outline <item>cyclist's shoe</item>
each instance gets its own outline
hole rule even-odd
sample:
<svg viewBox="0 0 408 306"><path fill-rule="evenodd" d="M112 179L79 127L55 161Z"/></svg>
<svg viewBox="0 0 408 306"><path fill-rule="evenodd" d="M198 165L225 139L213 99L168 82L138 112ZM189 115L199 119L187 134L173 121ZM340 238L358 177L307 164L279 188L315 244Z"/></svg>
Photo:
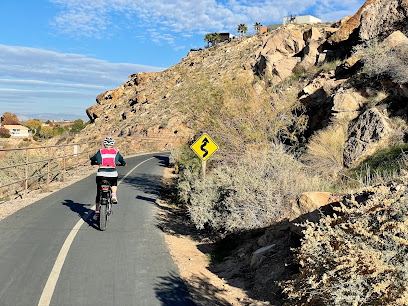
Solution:
<svg viewBox="0 0 408 306"><path fill-rule="evenodd" d="M112 193L111 197L112 201L113 204L117 204L118 200L117 202L117 194L112 192Z"/></svg>
<svg viewBox="0 0 408 306"><path fill-rule="evenodd" d="M95 211L95 213L93 217L94 220L99 220L99 214L100 216L99 211Z"/></svg>

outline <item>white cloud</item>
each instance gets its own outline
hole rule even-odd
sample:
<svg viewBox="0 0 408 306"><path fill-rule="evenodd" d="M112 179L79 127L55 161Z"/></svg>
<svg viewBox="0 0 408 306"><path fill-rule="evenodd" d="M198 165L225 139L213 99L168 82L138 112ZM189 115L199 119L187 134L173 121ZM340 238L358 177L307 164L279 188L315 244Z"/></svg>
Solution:
<svg viewBox="0 0 408 306"><path fill-rule="evenodd" d="M362 0L251 0L227 0L222 2L215 0L201 0L197 1L185 0L141 0L137 1L131 0L48 0L59 5L61 10L55 20L60 28L68 32L76 32L83 35L96 35L107 30L107 25L112 23L116 14L123 14L130 20L134 20L144 27L154 27L158 25L164 26L170 32L179 32L188 33L206 31L227 31L235 32L237 24L244 23L251 25L256 21L263 23L281 22L282 18L291 14L300 14L309 11L315 12L325 16L338 16L337 12L354 12L366 1ZM164 29L160 29L161 34L166 31Z"/></svg>
<svg viewBox="0 0 408 306"><path fill-rule="evenodd" d="M66 88L70 88L85 89L94 90L96 89L101 90L105 89L105 87L100 85L88 85L80 84L64 83L48 82L35 80L13 79L0 79L0 86L3 85L21 86L28 87L26 86L38 88L39 87Z"/></svg>
<svg viewBox="0 0 408 306"><path fill-rule="evenodd" d="M58 113L64 106L71 106L83 110L77 115L83 115L86 108L93 104L97 95L104 91L115 88L127 81L129 75L139 72L158 71L163 70L163 68L126 63L111 63L107 61L91 58L78 54L62 53L41 49L16 46L0 45L0 108L12 111L53 112Z"/></svg>
<svg viewBox="0 0 408 306"><path fill-rule="evenodd" d="M124 82L129 75L139 72L156 71L164 70L163 68L148 66L126 63L111 63L107 61L91 58L78 54L62 53L41 49L25 47L0 45L0 78L15 78L21 80L29 79L39 81L77 83L85 85L108 86L117 86Z"/></svg>

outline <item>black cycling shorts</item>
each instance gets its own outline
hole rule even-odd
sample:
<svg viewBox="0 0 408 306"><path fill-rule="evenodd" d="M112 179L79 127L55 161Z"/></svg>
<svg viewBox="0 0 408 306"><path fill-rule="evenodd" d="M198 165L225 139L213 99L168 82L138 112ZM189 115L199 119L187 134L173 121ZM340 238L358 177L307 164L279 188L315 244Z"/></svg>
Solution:
<svg viewBox="0 0 408 306"><path fill-rule="evenodd" d="M96 176L97 191L96 198L96 203L99 203L100 199L100 193L102 182L102 180L108 181L109 182L111 186L117 186L118 177L112 177Z"/></svg>

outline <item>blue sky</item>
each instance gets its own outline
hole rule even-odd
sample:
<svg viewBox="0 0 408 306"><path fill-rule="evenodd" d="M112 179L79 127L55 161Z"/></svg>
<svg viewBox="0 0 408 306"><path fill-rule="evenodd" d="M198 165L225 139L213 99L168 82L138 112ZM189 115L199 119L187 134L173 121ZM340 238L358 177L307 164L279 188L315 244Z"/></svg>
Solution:
<svg viewBox="0 0 408 306"><path fill-rule="evenodd" d="M203 39L206 32L229 32L236 34L237 24L246 23L251 34L253 22L259 22L264 25L282 22L282 18L289 15L311 14L325 21L335 21L350 14L354 14L365 1L361 0L200 0L193 1L181 0L33 0L0 0L0 113L7 111L30 117L42 114L46 117L86 118L85 109L95 103L96 96L104 91L118 87L133 73L163 70L179 62L191 49L205 46Z"/></svg>

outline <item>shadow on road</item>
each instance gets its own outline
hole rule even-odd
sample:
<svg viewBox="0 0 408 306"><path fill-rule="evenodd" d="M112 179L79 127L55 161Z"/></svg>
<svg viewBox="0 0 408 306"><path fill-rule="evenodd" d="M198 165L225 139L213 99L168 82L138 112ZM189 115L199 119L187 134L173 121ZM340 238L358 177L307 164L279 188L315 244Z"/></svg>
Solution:
<svg viewBox="0 0 408 306"><path fill-rule="evenodd" d="M160 277L159 282L155 286L156 297L162 302L162 305L182 305L191 306L196 305L190 298L187 288L183 281L176 274L172 273L168 276Z"/></svg>
<svg viewBox="0 0 408 306"><path fill-rule="evenodd" d="M146 194L150 194L158 196L160 191L162 179L162 175L148 174L138 174L134 176L131 175L125 178L123 182L135 188L136 190L141 191ZM169 162L169 158L165 156L153 156L158 160L158 164L162 167L167 167Z"/></svg>
<svg viewBox="0 0 408 306"><path fill-rule="evenodd" d="M162 176L158 175L143 174L139 174L139 175L132 177L130 176L124 179L125 183L132 186L136 189L143 192L143 193L148 194L159 195Z"/></svg>
<svg viewBox="0 0 408 306"><path fill-rule="evenodd" d="M154 158L155 158L159 161L159 165L163 167L167 167L169 163L169 157L167 156L154 156Z"/></svg>
<svg viewBox="0 0 408 306"><path fill-rule="evenodd" d="M77 213L79 217L80 217L90 226L96 229L98 229L98 227L96 223L92 218L94 213L93 211L89 211L89 208L93 206L93 204L85 204L77 203L71 200L64 200L64 202L62 202L62 205L69 207L73 212Z"/></svg>

